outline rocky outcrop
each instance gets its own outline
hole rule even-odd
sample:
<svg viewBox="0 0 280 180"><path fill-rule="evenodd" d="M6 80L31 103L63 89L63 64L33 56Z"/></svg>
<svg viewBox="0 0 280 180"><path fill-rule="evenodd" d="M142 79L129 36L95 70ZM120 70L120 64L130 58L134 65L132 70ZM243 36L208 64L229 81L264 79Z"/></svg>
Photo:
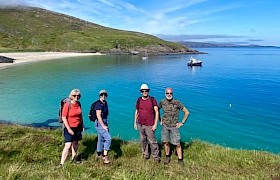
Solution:
<svg viewBox="0 0 280 180"><path fill-rule="evenodd" d="M101 53L110 54L124 54L141 55L147 54L152 55L159 55L178 54L199 54L203 53L186 47L176 48L172 48L168 46L162 45L149 45L145 47L137 47L129 49L125 48L116 48L112 49L108 52L103 52Z"/></svg>
<svg viewBox="0 0 280 180"><path fill-rule="evenodd" d="M153 55L170 54L198 54L199 52L195 50L190 49L185 47L178 48L172 48L168 46L162 45L149 45L144 48L139 48L138 51L142 54L147 53Z"/></svg>
<svg viewBox="0 0 280 180"><path fill-rule="evenodd" d="M15 59L9 58L10 57L0 56L0 63L13 63Z"/></svg>

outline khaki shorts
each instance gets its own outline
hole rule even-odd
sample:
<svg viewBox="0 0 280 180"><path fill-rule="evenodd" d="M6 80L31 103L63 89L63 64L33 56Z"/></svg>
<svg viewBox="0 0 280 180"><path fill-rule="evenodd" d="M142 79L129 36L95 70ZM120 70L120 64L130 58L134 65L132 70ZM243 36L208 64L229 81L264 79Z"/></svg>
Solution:
<svg viewBox="0 0 280 180"><path fill-rule="evenodd" d="M170 127L163 124L162 126L162 130L161 135L162 142L169 142L174 145L176 145L180 144L180 133L178 128L174 127Z"/></svg>

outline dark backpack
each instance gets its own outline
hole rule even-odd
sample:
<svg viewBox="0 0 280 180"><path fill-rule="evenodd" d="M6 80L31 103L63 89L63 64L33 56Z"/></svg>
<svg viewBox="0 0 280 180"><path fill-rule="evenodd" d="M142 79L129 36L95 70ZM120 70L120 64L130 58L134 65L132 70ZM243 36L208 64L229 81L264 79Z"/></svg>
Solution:
<svg viewBox="0 0 280 180"><path fill-rule="evenodd" d="M98 100L94 102L91 106L88 116L90 120L90 121L95 122L97 118L95 107L96 103L100 101L101 100Z"/></svg>
<svg viewBox="0 0 280 180"><path fill-rule="evenodd" d="M65 104L67 103L70 105L68 107L70 108L67 110L70 110L71 106L71 100L68 96L67 98L63 98L60 102L60 106L58 114L58 121L59 123L63 123L62 116L62 111Z"/></svg>

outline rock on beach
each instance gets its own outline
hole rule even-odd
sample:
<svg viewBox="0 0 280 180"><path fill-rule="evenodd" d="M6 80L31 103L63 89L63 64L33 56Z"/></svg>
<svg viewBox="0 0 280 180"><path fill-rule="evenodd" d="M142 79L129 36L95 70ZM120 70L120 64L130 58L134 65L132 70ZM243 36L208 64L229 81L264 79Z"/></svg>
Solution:
<svg viewBox="0 0 280 180"><path fill-rule="evenodd" d="M3 56L0 56L0 63L13 63L15 59Z"/></svg>

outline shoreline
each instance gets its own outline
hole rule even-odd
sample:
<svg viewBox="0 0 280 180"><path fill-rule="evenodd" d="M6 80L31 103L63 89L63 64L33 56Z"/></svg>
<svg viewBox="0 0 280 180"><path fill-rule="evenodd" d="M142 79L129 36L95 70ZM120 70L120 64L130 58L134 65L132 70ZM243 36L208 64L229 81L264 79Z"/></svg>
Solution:
<svg viewBox="0 0 280 180"><path fill-rule="evenodd" d="M76 57L89 56L103 55L105 54L97 53L83 53L65 52L13 52L9 53L0 53L0 56L4 56L10 58L15 59L13 63L0 63L0 70L9 67L21 64L29 63L34 62L38 62L48 60L55 60L55 59Z"/></svg>

